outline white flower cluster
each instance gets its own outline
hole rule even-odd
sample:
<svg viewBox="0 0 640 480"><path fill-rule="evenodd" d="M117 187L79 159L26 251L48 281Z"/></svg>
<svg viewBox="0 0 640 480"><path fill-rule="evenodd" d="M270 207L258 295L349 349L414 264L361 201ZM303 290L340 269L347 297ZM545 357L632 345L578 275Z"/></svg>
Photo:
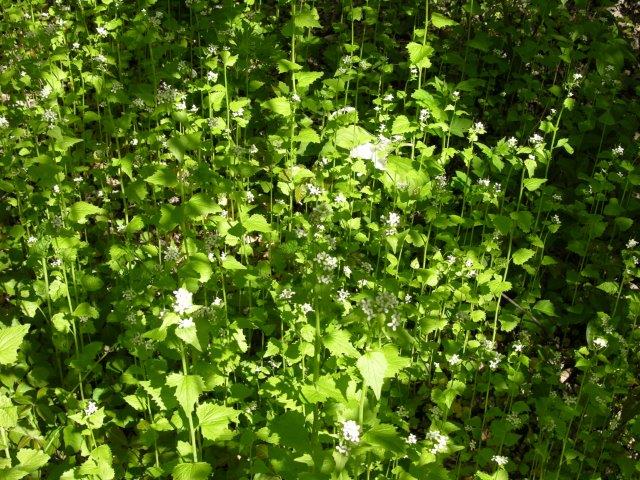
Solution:
<svg viewBox="0 0 640 480"><path fill-rule="evenodd" d="M282 290L279 296L280 299L286 300L290 299L294 296L294 292L291 290L287 288L286 288Z"/></svg>
<svg viewBox="0 0 640 480"><path fill-rule="evenodd" d="M342 421L343 425L342 435L346 441L353 443L359 443L360 439L360 426L354 421L352 420Z"/></svg>
<svg viewBox="0 0 640 480"><path fill-rule="evenodd" d="M433 455L444 452L447 450L448 437L437 430L434 430L427 433L426 438L434 443L430 449L430 451Z"/></svg>
<svg viewBox="0 0 640 480"><path fill-rule="evenodd" d="M481 122L476 122L468 131L469 135L469 139L471 142L475 142L478 140L479 136L486 133L485 125Z"/></svg>
<svg viewBox="0 0 640 480"><path fill-rule="evenodd" d="M360 303L360 307L370 321L379 314L387 314L394 313L398 307L399 303L398 299L392 294L386 291L383 291L377 295L372 299L365 298Z"/></svg>
<svg viewBox="0 0 640 480"><path fill-rule="evenodd" d="M326 271L330 271L335 269L338 265L338 259L332 256L325 252L321 252L316 255L315 261Z"/></svg>
<svg viewBox="0 0 640 480"><path fill-rule="evenodd" d="M189 328L194 326L195 324L191 317L187 318L185 318L181 319L178 326L180 327L178 328Z"/></svg>
<svg viewBox="0 0 640 480"><path fill-rule="evenodd" d="M177 313L181 315L185 314L189 310L193 307L192 297L192 293L186 289L182 287L172 293L175 295L173 310Z"/></svg>
<svg viewBox="0 0 640 480"><path fill-rule="evenodd" d="M501 467L505 466L508 462L509 461L507 457L505 456L498 455L494 455L492 458L492 462L493 460L497 465Z"/></svg>
<svg viewBox="0 0 640 480"><path fill-rule="evenodd" d="M84 411L85 415L89 416L96 412L98 409L97 404L93 401L89 401L89 402Z"/></svg>
<svg viewBox="0 0 640 480"><path fill-rule="evenodd" d="M535 146L536 147L542 145L544 142L544 138L540 135L537 133L534 134L534 135L529 138L529 142Z"/></svg>
<svg viewBox="0 0 640 480"><path fill-rule="evenodd" d="M608 346L608 342L605 338L601 337L598 337L593 340L593 343L597 348L602 349L607 347Z"/></svg>
<svg viewBox="0 0 640 480"><path fill-rule="evenodd" d="M350 157L360 159L372 161L376 169L383 170L386 168L386 159L382 148L370 142L366 142L351 149L350 153Z"/></svg>

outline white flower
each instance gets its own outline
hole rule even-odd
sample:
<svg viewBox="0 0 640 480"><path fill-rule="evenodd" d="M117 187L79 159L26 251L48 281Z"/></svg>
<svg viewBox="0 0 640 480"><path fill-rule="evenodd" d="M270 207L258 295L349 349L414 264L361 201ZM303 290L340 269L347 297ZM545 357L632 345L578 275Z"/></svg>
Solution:
<svg viewBox="0 0 640 480"><path fill-rule="evenodd" d="M346 197L341 193L337 194L334 199L336 203L346 203L347 201Z"/></svg>
<svg viewBox="0 0 640 480"><path fill-rule="evenodd" d="M515 148L518 146L518 142L516 138L514 137L510 137L507 141L508 146L511 148Z"/></svg>
<svg viewBox="0 0 640 480"><path fill-rule="evenodd" d="M540 135L537 133L536 133L531 137L529 138L529 142L533 144L535 145L533 146L538 146L542 144L544 142L544 138Z"/></svg>
<svg viewBox="0 0 640 480"><path fill-rule="evenodd" d="M446 451L447 447L448 437L442 434L439 431L435 430L427 433L427 439L428 439L434 442L430 450L433 455Z"/></svg>
<svg viewBox="0 0 640 480"><path fill-rule="evenodd" d="M337 452L338 451L341 454L346 455L348 452L348 448L343 445L340 444L335 447Z"/></svg>
<svg viewBox="0 0 640 480"><path fill-rule="evenodd" d="M207 80L213 83L217 82L218 78L218 73L211 71L210 70L207 74Z"/></svg>
<svg viewBox="0 0 640 480"><path fill-rule="evenodd" d="M449 361L451 365L456 365L460 363L461 361L461 360L458 354L454 354L450 357Z"/></svg>
<svg viewBox="0 0 640 480"><path fill-rule="evenodd" d="M323 194L323 189L312 184L308 184L307 187L307 191L310 195L314 196L318 196Z"/></svg>
<svg viewBox="0 0 640 480"><path fill-rule="evenodd" d="M177 290L173 292L175 296L174 305L174 311L179 314L183 314L187 312L193 306L192 299L192 293L186 289L181 287Z"/></svg>
<svg viewBox="0 0 640 480"><path fill-rule="evenodd" d="M350 278L352 271L349 266L344 266L343 269L343 271L346 277L349 278Z"/></svg>
<svg viewBox="0 0 640 480"><path fill-rule="evenodd" d="M212 301L212 306L218 307L223 305L223 301L221 298L217 297Z"/></svg>
<svg viewBox="0 0 640 480"><path fill-rule="evenodd" d="M279 296L280 299L284 299L287 300L292 298L294 294L295 293L291 290L286 288L282 290Z"/></svg>
<svg viewBox="0 0 640 480"><path fill-rule="evenodd" d="M31 236L27 239L27 243L31 245L37 242L37 238L33 236Z"/></svg>
<svg viewBox="0 0 640 480"><path fill-rule="evenodd" d="M103 27L99 26L101 27L97 27L96 30L97 34L103 37L108 35L108 31Z"/></svg>
<svg viewBox="0 0 640 480"><path fill-rule="evenodd" d="M411 433L412 434L409 434L405 441L406 441L407 444L412 445L413 445L417 443L417 439L416 435Z"/></svg>
<svg viewBox="0 0 640 480"><path fill-rule="evenodd" d="M383 100L389 102L393 101L394 97L392 93L390 93L383 97Z"/></svg>
<svg viewBox="0 0 640 480"><path fill-rule="evenodd" d="M522 343L518 342L513 345L514 351L519 353L522 352L524 346Z"/></svg>
<svg viewBox="0 0 640 480"><path fill-rule="evenodd" d="M394 333L399 325L398 319L394 316L395 317L392 317L391 321L387 323L387 325Z"/></svg>
<svg viewBox="0 0 640 480"><path fill-rule="evenodd" d="M343 429L342 434L345 439L346 440L353 443L358 443L360 440L360 427L355 421L351 420L346 420L348 421L343 421Z"/></svg>
<svg viewBox="0 0 640 480"><path fill-rule="evenodd" d="M193 322L192 318L188 317L190 318L185 318L180 320L178 327L181 328L189 328L194 326L194 322Z"/></svg>
<svg viewBox="0 0 640 480"><path fill-rule="evenodd" d="M373 143L369 142L357 146L351 149L350 154L350 158L356 158L365 160L369 160L373 161L375 168L380 170L384 170L386 166L386 162L382 153Z"/></svg>
<svg viewBox="0 0 640 480"><path fill-rule="evenodd" d="M615 156L622 156L624 153L624 148L620 145L619 145L613 149L612 152Z"/></svg>
<svg viewBox="0 0 640 480"><path fill-rule="evenodd" d="M496 455L495 454L492 458L492 462L493 460L497 465L501 467L507 464L509 460L508 459L506 456Z"/></svg>
<svg viewBox="0 0 640 480"><path fill-rule="evenodd" d="M301 99L299 95L295 93L294 93L291 98L292 101L295 102L300 102Z"/></svg>
<svg viewBox="0 0 640 480"><path fill-rule="evenodd" d="M389 212L387 219L386 217L386 222L389 227L394 228L398 226L400 222L401 218L399 214L395 212Z"/></svg>
<svg viewBox="0 0 640 480"><path fill-rule="evenodd" d="M254 194L250 191L247 191L246 194L246 198L248 203L253 203L255 199L255 198Z"/></svg>
<svg viewBox="0 0 640 480"><path fill-rule="evenodd" d="M636 239L631 239L627 242L626 247L628 249L632 249L636 247L638 245L638 241L634 240Z"/></svg>
<svg viewBox="0 0 640 480"><path fill-rule="evenodd" d="M9 126L9 123L5 116L0 116L0 128L5 128Z"/></svg>
<svg viewBox="0 0 640 480"><path fill-rule="evenodd" d="M89 401L89 402L84 411L85 413L85 415L89 416L96 412L99 409L94 401Z"/></svg>
<svg viewBox="0 0 640 480"><path fill-rule="evenodd" d="M342 301L341 302L348 300L349 296L350 296L349 292L343 289L341 289L337 292L338 294L338 301Z"/></svg>
<svg viewBox="0 0 640 480"><path fill-rule="evenodd" d="M301 305L301 309L305 315L306 314L312 312L313 310L312 306L308 303L305 303Z"/></svg>
<svg viewBox="0 0 640 480"><path fill-rule="evenodd" d="M598 348L602 349L607 347L608 346L608 342L605 338L601 337L599 337L593 340L593 344Z"/></svg>

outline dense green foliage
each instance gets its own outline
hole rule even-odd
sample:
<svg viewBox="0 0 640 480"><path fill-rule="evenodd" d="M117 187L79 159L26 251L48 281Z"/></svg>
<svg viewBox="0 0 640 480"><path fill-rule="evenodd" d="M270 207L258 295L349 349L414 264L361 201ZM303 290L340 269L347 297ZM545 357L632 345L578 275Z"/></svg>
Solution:
<svg viewBox="0 0 640 480"><path fill-rule="evenodd" d="M640 247L640 133L637 27L624 2L576 0L330 0L230 1L200 0L0 0L0 478L87 479L507 479L640 479Z"/></svg>

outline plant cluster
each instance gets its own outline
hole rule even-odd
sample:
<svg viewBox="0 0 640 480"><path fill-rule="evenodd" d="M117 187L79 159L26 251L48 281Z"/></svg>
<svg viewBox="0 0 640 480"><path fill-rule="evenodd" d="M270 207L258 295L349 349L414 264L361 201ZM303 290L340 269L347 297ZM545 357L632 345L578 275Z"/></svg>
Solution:
<svg viewBox="0 0 640 480"><path fill-rule="evenodd" d="M341 479L632 479L640 477L640 229L640 121L638 51L627 33L636 27L624 2L547 0L325 0L136 0L0 0L0 449L0 479Z"/></svg>

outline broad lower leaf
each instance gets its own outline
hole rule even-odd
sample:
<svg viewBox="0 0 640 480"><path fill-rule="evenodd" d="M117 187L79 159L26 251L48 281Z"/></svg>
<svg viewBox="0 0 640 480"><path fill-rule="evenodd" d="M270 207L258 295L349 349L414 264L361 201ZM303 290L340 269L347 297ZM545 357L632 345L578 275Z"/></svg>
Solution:
<svg viewBox="0 0 640 480"><path fill-rule="evenodd" d="M382 386L384 381L385 375L388 365L388 363L383 353L377 351L373 351L365 354L360 357L357 362L357 366L367 386L371 387L376 397L380 400Z"/></svg>
<svg viewBox="0 0 640 480"><path fill-rule="evenodd" d="M193 411L194 406L204 389L204 383L202 378L197 375L186 375L179 373L172 373L167 377L166 382L167 385L175 388L175 396L178 402L186 413L189 414Z"/></svg>
<svg viewBox="0 0 640 480"><path fill-rule="evenodd" d="M0 329L0 364L6 365L15 363L17 359L17 352L26 334L29 330L30 326L29 324L24 324Z"/></svg>

